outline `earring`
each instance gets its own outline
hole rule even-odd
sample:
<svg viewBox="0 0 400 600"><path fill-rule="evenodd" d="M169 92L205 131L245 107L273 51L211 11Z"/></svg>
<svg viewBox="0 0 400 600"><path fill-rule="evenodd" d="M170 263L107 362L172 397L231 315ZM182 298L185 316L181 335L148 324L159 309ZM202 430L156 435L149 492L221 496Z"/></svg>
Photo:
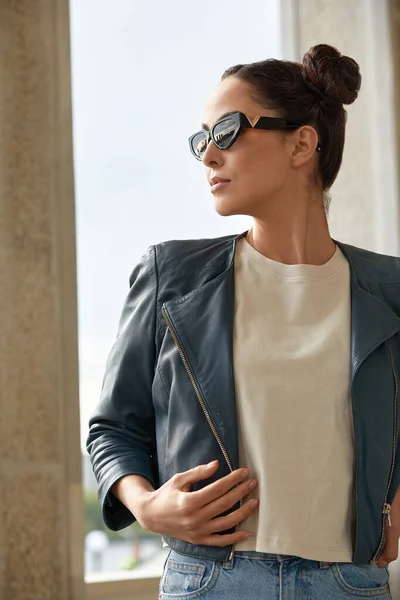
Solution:
<svg viewBox="0 0 400 600"><path fill-rule="evenodd" d="M320 143L319 142L317 148L316 146L316 151L319 152L322 150Z"/></svg>

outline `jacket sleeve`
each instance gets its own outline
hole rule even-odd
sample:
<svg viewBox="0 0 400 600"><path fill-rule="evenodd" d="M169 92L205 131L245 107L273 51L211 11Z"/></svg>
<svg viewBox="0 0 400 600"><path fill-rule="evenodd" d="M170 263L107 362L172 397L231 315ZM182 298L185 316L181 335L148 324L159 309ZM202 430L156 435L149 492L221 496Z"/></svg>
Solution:
<svg viewBox="0 0 400 600"><path fill-rule="evenodd" d="M144 254L130 276L130 290L125 301L119 323L116 338L108 357L99 402L89 421L89 432L86 445L98 485L98 494L104 521L107 527L112 530L119 530L131 524L136 520L134 516L110 491L115 482L122 477L131 474L138 474L148 479L154 488L158 487L154 410L152 400L152 387L154 372L155 356L156 303L158 282L157 277L155 246L150 246Z"/></svg>

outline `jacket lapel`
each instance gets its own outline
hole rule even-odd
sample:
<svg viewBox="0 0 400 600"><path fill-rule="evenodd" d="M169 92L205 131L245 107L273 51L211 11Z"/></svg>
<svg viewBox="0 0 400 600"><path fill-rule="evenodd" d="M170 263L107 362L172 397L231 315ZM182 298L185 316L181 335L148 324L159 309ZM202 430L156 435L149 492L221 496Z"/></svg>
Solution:
<svg viewBox="0 0 400 600"><path fill-rule="evenodd" d="M227 269L221 273L216 273L214 279L181 299L165 302L164 308L176 334L191 371L216 429L229 455L234 470L239 467L239 461L237 439L237 425L236 402L233 366L233 330L234 308L234 252L237 240L245 235L247 231L235 237L230 251L231 255Z"/></svg>
<svg viewBox="0 0 400 600"><path fill-rule="evenodd" d="M351 273L351 378L352 382L356 373L362 363L372 351L400 330L400 319L385 302L364 289L358 282L357 266L351 255L351 247L334 240L343 252L349 261Z"/></svg>

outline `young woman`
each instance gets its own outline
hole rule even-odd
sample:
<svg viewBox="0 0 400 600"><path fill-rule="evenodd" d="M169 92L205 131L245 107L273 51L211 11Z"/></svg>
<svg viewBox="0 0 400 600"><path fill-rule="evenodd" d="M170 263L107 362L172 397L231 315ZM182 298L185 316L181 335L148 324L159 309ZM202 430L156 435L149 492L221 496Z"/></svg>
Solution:
<svg viewBox="0 0 400 600"><path fill-rule="evenodd" d="M357 63L326 44L307 51L302 64L273 59L228 69L208 100L202 129L190 137L190 151L204 165L218 215L246 214L254 218L249 232L212 239L167 241L150 247L132 273L116 339L108 359L100 401L91 421L87 445L98 484L105 524L116 531L137 520L144 529L162 534L169 551L160 583L160 599L248 600L390 598L388 563L398 557L400 461L396 455L399 436L397 412L400 356L400 260L339 242L330 237L327 219L330 188L338 175L344 146L346 113L342 105L354 102L362 83Z"/></svg>

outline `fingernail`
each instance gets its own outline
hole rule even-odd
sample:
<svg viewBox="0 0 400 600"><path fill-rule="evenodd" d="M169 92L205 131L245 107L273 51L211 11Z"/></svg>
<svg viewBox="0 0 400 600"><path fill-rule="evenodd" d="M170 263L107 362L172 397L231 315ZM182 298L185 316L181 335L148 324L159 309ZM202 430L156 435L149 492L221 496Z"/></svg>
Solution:
<svg viewBox="0 0 400 600"><path fill-rule="evenodd" d="M211 462L206 465L208 467L215 466L218 462L218 460L215 460Z"/></svg>
<svg viewBox="0 0 400 600"><path fill-rule="evenodd" d="M251 508L254 508L258 506L259 502L257 499L254 499L251 503Z"/></svg>

